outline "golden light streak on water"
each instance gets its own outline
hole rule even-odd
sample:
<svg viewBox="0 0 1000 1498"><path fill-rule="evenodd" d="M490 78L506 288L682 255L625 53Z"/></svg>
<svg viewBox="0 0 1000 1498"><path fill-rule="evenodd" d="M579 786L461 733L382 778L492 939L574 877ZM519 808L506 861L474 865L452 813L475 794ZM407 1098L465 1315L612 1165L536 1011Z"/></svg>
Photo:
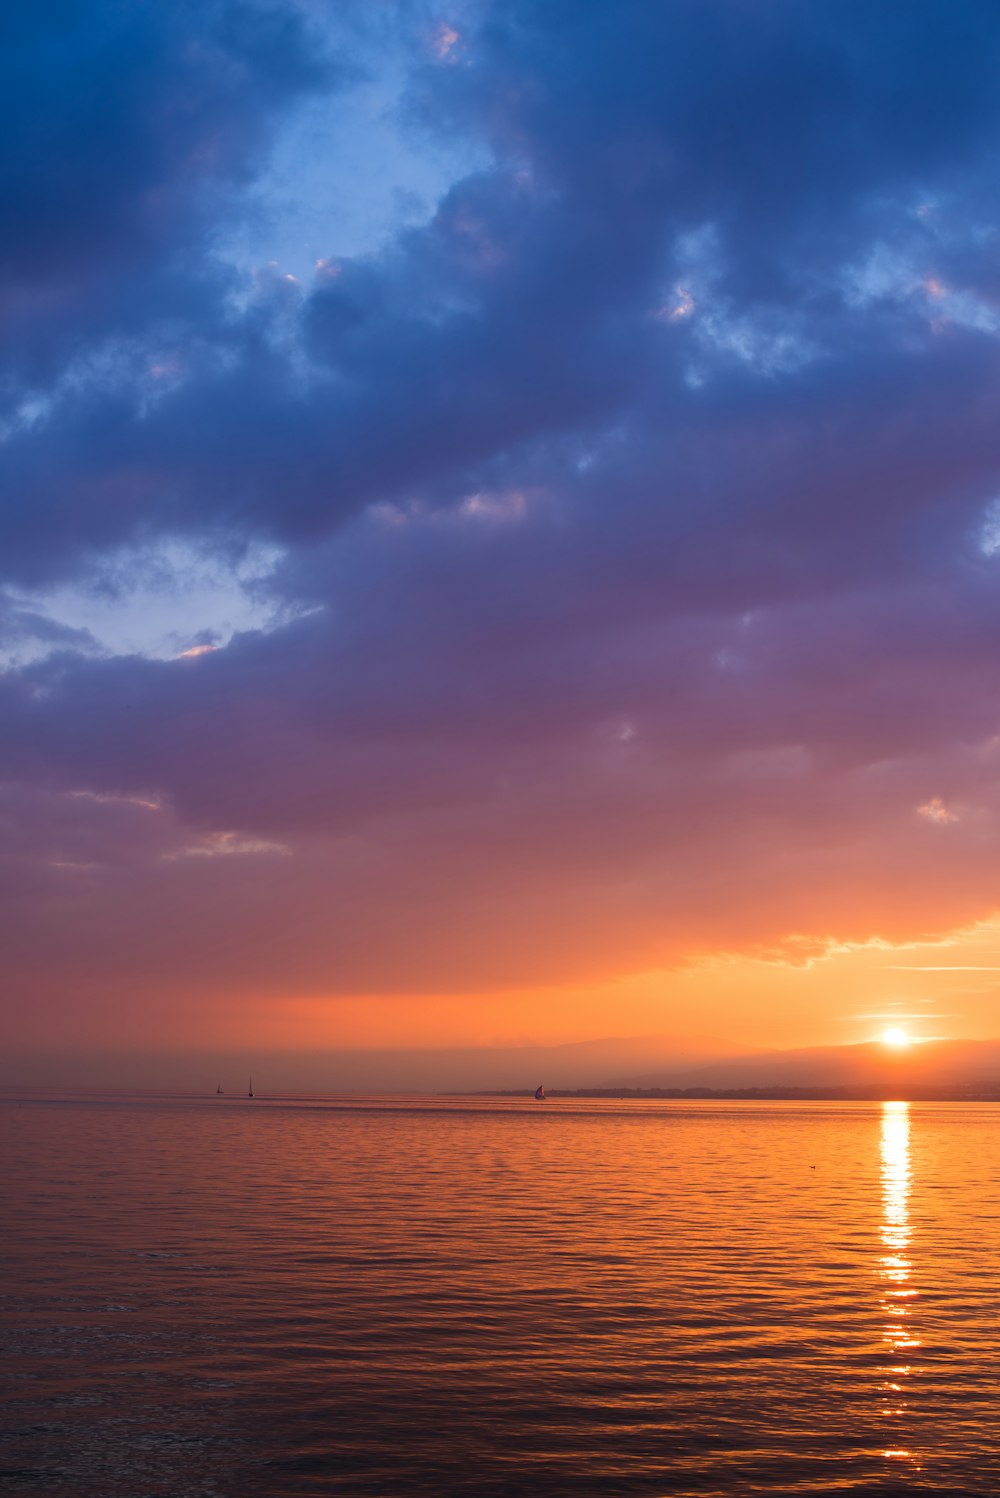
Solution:
<svg viewBox="0 0 1000 1498"><path fill-rule="evenodd" d="M912 1283L910 1196L912 1180L909 1103L893 1100L883 1105L880 1135L882 1202L881 1241L884 1251L879 1259L880 1305L884 1318L883 1340L893 1361L883 1369L881 1413L898 1427L911 1413L909 1396L915 1371L911 1356L921 1344L913 1333L913 1302L919 1293ZM910 1448L894 1443L883 1449L883 1457L897 1462L904 1461L916 1471L922 1470L918 1457Z"/></svg>

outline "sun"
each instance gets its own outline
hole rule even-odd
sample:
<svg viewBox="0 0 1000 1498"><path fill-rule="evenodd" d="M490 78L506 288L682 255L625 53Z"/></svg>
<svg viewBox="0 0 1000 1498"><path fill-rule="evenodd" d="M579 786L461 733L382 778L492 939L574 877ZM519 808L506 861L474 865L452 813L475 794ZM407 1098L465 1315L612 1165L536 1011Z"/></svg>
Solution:
<svg viewBox="0 0 1000 1498"><path fill-rule="evenodd" d="M910 1045L911 1041L909 1035L900 1027L893 1026L885 1029L880 1037L883 1044L889 1047L897 1049L904 1048Z"/></svg>

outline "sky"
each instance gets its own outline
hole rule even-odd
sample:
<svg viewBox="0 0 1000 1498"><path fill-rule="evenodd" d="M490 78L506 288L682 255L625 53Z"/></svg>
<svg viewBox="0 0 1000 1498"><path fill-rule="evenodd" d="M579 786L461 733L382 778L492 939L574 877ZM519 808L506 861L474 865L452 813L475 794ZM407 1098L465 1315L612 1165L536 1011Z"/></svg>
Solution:
<svg viewBox="0 0 1000 1498"><path fill-rule="evenodd" d="M991 0L501 0L212 0L58 0L4 16L0 260L0 901L3 1079L181 1074L195 1057L252 1057L552 1046L628 1037L721 1049L859 1042L892 1019L922 1038L995 1036L1000 959L1000 270L1000 16Z"/></svg>

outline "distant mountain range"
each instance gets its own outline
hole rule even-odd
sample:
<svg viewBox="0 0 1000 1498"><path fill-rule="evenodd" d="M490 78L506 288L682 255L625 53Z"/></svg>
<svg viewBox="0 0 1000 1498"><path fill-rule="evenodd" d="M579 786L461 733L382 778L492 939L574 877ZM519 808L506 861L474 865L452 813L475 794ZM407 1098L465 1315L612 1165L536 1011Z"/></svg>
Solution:
<svg viewBox="0 0 1000 1498"><path fill-rule="evenodd" d="M720 1090L746 1088L844 1088L902 1090L908 1085L915 1088L990 1088L1000 1091L1000 1041L939 1040L915 1043L896 1050L878 1042L841 1046L749 1053L717 1059L693 1067L685 1065L645 1070L609 1081L608 1086L627 1088L680 1088L703 1087Z"/></svg>

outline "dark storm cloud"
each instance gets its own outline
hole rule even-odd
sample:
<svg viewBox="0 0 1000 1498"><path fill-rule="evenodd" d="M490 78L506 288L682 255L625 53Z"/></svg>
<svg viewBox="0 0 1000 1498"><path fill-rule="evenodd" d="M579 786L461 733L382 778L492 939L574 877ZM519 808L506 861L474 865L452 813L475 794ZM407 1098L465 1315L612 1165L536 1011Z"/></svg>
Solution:
<svg viewBox="0 0 1000 1498"><path fill-rule="evenodd" d="M265 269L249 287L199 254L211 240L205 181L243 182L280 113L320 84L303 29L280 9L116 10L27 38L50 91L8 192L51 175L54 191L27 205L0 270L20 292L18 338L37 334L51 372L9 392L14 417L0 452L0 566L15 583L77 577L124 542L176 535L212 544L274 540L283 553L266 587L294 620L191 660L87 659L68 647L0 679L0 768L77 824L76 792L161 801L171 831L133 837L132 812L105 834L108 848L142 848L153 906L140 916L141 883L113 895L136 929L232 892L234 930L273 890L278 924L297 915L303 982L324 982L324 888L352 906L336 937L354 952L335 984L403 983L408 960L439 985L449 966L433 909L466 911L462 982L500 970L511 980L558 967L558 943L529 911L546 891L554 931L589 923L580 961L633 963L704 942L779 940L785 930L815 930L824 903L851 934L871 934L873 881L851 873L853 858L900 882L920 927L944 877L917 874L923 858L950 871L949 916L981 914L993 897L981 882L993 840L992 797L1000 474L996 205L989 167L1000 144L1000 25L993 5L669 3L489 5L448 57L435 59L422 12L399 12L412 52L409 129L478 139L494 163L452 186L429 221L365 258L322 264L308 287ZM82 84L57 93L81 37L108 74L106 114ZM917 808L944 794L956 802L955 825L930 826ZM906 930L903 900L885 905L885 929ZM496 914L525 937L498 951ZM196 955L212 942L209 916L197 915ZM93 924L100 875L79 916ZM129 135L117 167L105 143Z"/></svg>

